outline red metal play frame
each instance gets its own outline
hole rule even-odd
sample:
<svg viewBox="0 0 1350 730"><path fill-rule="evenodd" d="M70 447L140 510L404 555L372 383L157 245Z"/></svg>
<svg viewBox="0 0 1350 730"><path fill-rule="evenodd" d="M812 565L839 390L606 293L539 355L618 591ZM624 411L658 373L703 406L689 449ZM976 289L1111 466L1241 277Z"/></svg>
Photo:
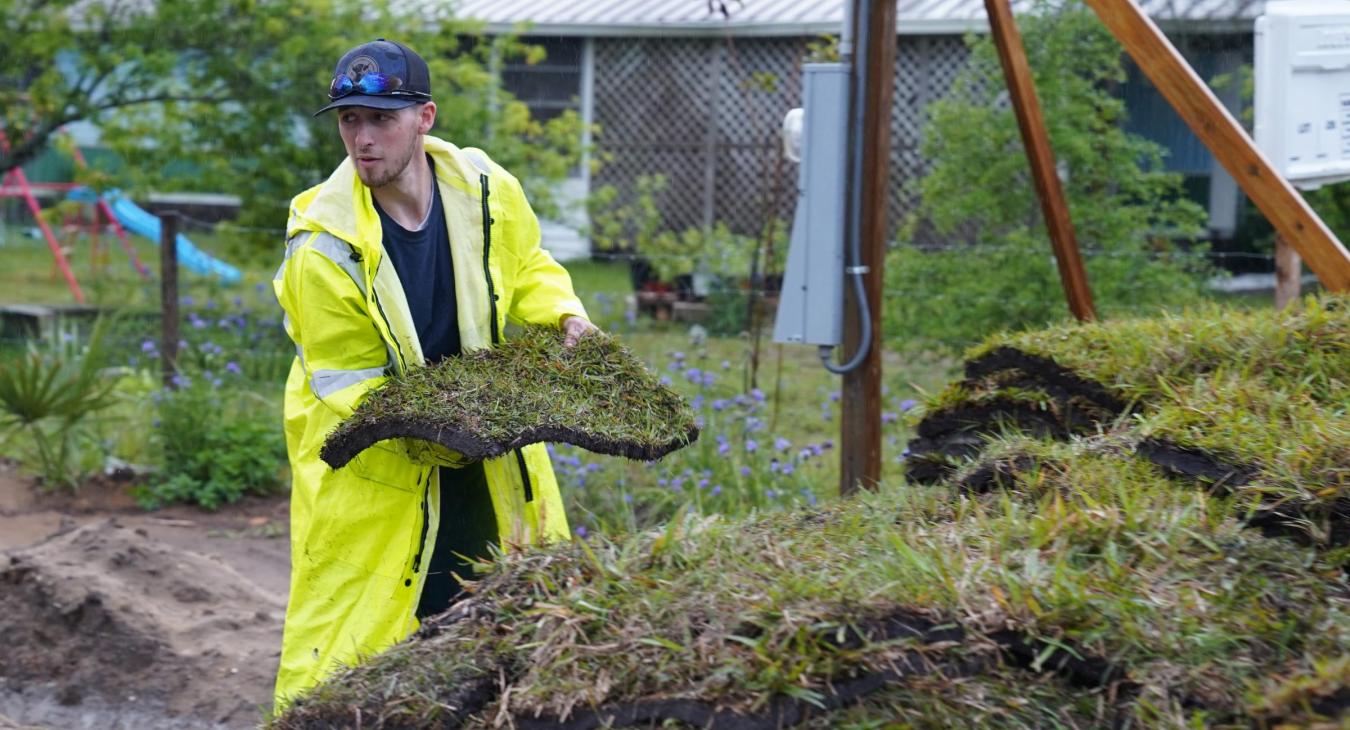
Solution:
<svg viewBox="0 0 1350 730"><path fill-rule="evenodd" d="M51 190L68 192L80 186L74 183L30 183L21 167L15 167L5 177L0 187L0 197L22 197L42 232L56 263L77 303L85 304L85 296L76 279L66 256L53 232L41 215L41 208L34 194L33 190ZM105 200L99 197L96 204L92 236L98 237L99 213L111 225L121 245L142 278L149 278L149 272L140 260L129 240L125 230L117 220ZM74 147L73 155L76 163L81 169L86 168L86 161L79 149ZM4 131L0 129L0 150L8 151L9 143Z"/></svg>

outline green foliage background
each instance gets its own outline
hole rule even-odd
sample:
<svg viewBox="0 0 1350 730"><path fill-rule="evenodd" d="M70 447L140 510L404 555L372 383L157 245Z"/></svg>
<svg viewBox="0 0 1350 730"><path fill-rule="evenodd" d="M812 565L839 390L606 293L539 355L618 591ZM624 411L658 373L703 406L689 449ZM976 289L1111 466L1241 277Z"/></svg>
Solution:
<svg viewBox="0 0 1350 730"><path fill-rule="evenodd" d="M970 37L971 61L954 82L948 95L929 106L922 152L934 165L920 183L921 205L900 233L901 242L887 261L888 334L895 345L964 346L995 330L1040 325L1068 315L1048 237L994 45L988 36ZM1205 281L1213 275L1200 246L1179 247L1177 243L1203 234L1204 210L1182 196L1181 176L1163 170L1161 146L1124 131L1125 106L1110 88L1126 80L1121 49L1099 21L1076 0L1064 2L1040 1L1019 23L1076 232L1098 308L1102 315L1183 303L1201 297ZM931 252L907 243L923 224L952 239L952 246Z"/></svg>
<svg viewBox="0 0 1350 730"><path fill-rule="evenodd" d="M452 18L448 3L414 2L392 6L347 0L159 0L153 3L82 3L75 0L0 0L0 121L15 146L0 156L0 173L43 150L61 126L82 119L98 124L105 144L127 163L114 180L122 188L232 193L242 197L241 227L282 228L291 196L323 180L345 155L331 116L311 117L324 102L335 61L352 45L378 37L396 38L417 50L429 62L439 114L434 133L466 146L480 146L519 176L544 212L550 211L549 183L565 175L580 157L580 120L570 112L545 123L532 119L527 108L500 88L489 64L492 58L542 61L542 51L510 39L484 40L473 26ZM239 241L256 251L271 251L275 236L239 234Z"/></svg>

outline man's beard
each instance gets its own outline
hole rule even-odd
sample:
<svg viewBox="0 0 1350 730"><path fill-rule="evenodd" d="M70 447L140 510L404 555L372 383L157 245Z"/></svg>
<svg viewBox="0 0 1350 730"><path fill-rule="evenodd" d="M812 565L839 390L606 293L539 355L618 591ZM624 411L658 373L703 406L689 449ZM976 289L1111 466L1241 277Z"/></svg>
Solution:
<svg viewBox="0 0 1350 730"><path fill-rule="evenodd" d="M362 176L359 167L357 171L363 183L369 188L381 188L398 179L407 168L416 150L417 137L410 138L406 147L402 152L401 157L394 160L394 164L385 166L383 170L373 172L374 176L368 179ZM390 158L386 156L384 161L389 162Z"/></svg>

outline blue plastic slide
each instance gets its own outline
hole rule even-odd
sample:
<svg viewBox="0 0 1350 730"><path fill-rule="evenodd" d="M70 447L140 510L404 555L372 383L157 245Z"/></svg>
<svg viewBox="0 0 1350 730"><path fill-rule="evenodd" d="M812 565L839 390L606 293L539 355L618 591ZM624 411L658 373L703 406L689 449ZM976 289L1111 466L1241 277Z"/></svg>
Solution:
<svg viewBox="0 0 1350 730"><path fill-rule="evenodd" d="M134 234L145 237L158 244L161 238L160 219L141 208L117 191L109 191L102 196L121 225ZM218 278L223 284L232 285L240 283L241 275L238 269L211 256L195 246L185 235L180 233L176 240L179 264L196 273ZM71 197L77 199L92 199L92 191L83 188L72 192Z"/></svg>

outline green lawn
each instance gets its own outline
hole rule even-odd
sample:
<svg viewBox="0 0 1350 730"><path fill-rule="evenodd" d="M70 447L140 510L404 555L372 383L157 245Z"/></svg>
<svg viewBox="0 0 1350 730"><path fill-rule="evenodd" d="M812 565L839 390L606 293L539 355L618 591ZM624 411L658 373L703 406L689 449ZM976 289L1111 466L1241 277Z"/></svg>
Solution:
<svg viewBox="0 0 1350 730"><path fill-rule="evenodd" d="M89 304L99 306L142 308L157 308L160 294L158 275L160 263L158 246L147 239L135 236L129 237L139 259L152 275L146 280L139 276L118 240L113 235L102 235L97 256L88 236L76 236L66 255ZM27 228L10 225L0 235L0 248L7 265L0 270L0 304L74 305L75 299L55 263L54 257L44 239L32 239L22 232ZM270 282L284 250L279 242L274 260L247 261L225 253L232 248L227 236L210 232L188 231L189 238L201 249L241 269L243 281L239 286L225 287L207 278L184 270L180 279L181 294L200 300L228 298L255 292L258 285Z"/></svg>

